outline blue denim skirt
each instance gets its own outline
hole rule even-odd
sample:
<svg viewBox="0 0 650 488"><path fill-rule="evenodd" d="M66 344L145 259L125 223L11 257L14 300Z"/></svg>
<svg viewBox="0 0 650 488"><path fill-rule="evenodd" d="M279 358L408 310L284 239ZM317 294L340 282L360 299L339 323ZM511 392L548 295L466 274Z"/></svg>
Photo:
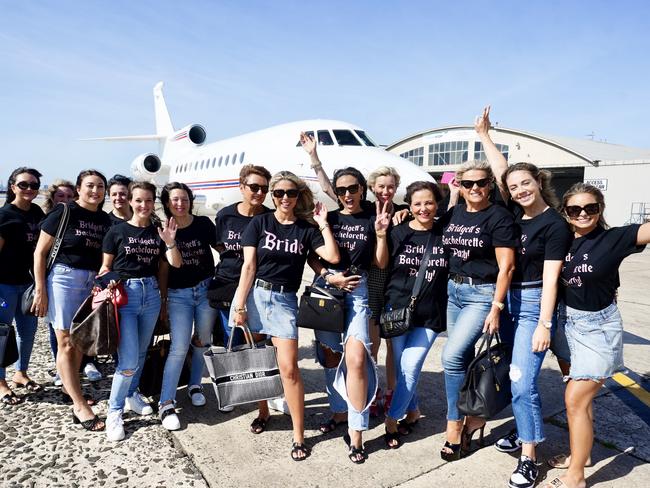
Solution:
<svg viewBox="0 0 650 488"><path fill-rule="evenodd" d="M248 295L246 303L248 322L248 327L252 333L261 334L284 339L298 339L298 328L296 324L298 305L297 297L295 292L279 292L268 290L254 285ZM234 302L231 306L228 323L231 328L234 323Z"/></svg>
<svg viewBox="0 0 650 488"><path fill-rule="evenodd" d="M78 309L90 294L94 283L95 271L74 268L60 263L53 266L47 278L48 308L47 319L52 325L55 330L69 330L71 326L73 317Z"/></svg>
<svg viewBox="0 0 650 488"><path fill-rule="evenodd" d="M623 328L622 319L616 304L613 303L601 311L582 311L566 306L566 319L565 330L571 358L571 366L569 377L574 380L590 380L599 381L610 377L617 373L625 370L623 359Z"/></svg>

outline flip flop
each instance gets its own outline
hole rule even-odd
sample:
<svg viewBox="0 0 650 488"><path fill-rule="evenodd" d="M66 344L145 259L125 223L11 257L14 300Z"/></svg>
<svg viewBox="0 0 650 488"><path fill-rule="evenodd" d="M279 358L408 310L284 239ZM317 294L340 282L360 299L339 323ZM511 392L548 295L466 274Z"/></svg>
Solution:
<svg viewBox="0 0 650 488"><path fill-rule="evenodd" d="M33 393L36 392L40 391L44 388L43 387L32 380L27 381L29 382L23 384L14 382L15 386L19 388L24 388L28 391Z"/></svg>
<svg viewBox="0 0 650 488"><path fill-rule="evenodd" d="M253 421L250 425L250 429L251 433L256 434L260 434L264 432L268 423L270 419L270 415L267 419L264 419L259 417L253 420Z"/></svg>
<svg viewBox="0 0 650 488"><path fill-rule="evenodd" d="M569 460L569 455L563 454L559 454L554 456L547 460L547 464L552 468L559 469L568 469L570 463ZM584 467L592 467L592 463L590 459L589 462Z"/></svg>
<svg viewBox="0 0 650 488"><path fill-rule="evenodd" d="M5 394L0 400L3 403L7 405L13 405L11 406L17 405L23 402L25 400L21 397L17 396L14 392L10 392L10 393Z"/></svg>

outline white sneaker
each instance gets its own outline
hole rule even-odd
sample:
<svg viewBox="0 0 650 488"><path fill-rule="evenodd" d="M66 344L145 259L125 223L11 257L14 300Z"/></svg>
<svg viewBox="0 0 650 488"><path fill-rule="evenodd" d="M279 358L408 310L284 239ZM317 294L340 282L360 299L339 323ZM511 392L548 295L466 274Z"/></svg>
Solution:
<svg viewBox="0 0 650 488"><path fill-rule="evenodd" d="M63 385L63 384L62 380L57 371L54 377L53 381L53 385L59 387Z"/></svg>
<svg viewBox="0 0 650 488"><path fill-rule="evenodd" d="M169 404L160 408L159 413L159 417L161 421L163 427L167 430L172 431L179 430L181 426L173 404Z"/></svg>
<svg viewBox="0 0 650 488"><path fill-rule="evenodd" d="M219 408L219 411L223 413L229 413L233 411L235 407L233 406L225 406Z"/></svg>
<svg viewBox="0 0 650 488"><path fill-rule="evenodd" d="M153 413L153 409L140 392L136 391L132 396L125 399L125 410L130 410L137 414L142 415L150 415Z"/></svg>
<svg viewBox="0 0 650 488"><path fill-rule="evenodd" d="M109 412L106 421L105 427L107 439L114 442L120 441L125 438L125 432L123 426L122 411L118 410L119 411Z"/></svg>
<svg viewBox="0 0 650 488"><path fill-rule="evenodd" d="M84 370L84 374L89 382L95 382L99 381L103 378L102 374L96 367L94 363L90 362L85 365Z"/></svg>
<svg viewBox="0 0 650 488"><path fill-rule="evenodd" d="M202 386L198 385L190 385L187 389L188 395L191 400L192 406L204 406L206 403L206 399L204 395Z"/></svg>

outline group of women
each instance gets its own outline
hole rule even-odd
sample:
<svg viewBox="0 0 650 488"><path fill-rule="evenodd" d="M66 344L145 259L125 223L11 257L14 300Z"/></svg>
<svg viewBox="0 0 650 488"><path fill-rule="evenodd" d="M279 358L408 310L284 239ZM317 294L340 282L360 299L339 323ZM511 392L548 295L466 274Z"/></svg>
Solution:
<svg viewBox="0 0 650 488"><path fill-rule="evenodd" d="M159 409L160 422L171 431L181 427L174 405L181 369L190 345L194 351L188 394L194 406L204 405L202 352L210 345L214 321L220 319L226 341L236 332L233 326L246 324L258 341L270 340L276 348L279 368L292 424L291 458L300 462L312 454L304 439L304 389L298 362L297 294L306 262L314 271L316 284L345 291L346 326L342 334L315 331L316 359L323 367L331 417L318 428L325 434L344 427L349 460L358 464L367 459L362 436L381 397L386 409L384 440L388 449L398 449L417 425L420 415L417 385L423 364L438 334L448 332L442 355L447 403L446 441L439 454L446 461L456 461L470 450L476 433L481 446L486 419L461 415L457 406L459 391L479 338L485 333L500 333L501 340L514 346L510 368L516 433L496 442L497 450L522 453L508 483L513 488L534 487L538 474L535 446L544 440L538 377L546 351L551 348L560 361L568 382L565 397L569 424L571 453L548 460L552 466L567 469L565 476L551 481L548 487L583 487L593 439L592 401L605 379L622 370L622 321L616 305L619 265L628 254L641 251L650 240L650 224L609 228L602 217L606 205L600 190L578 182L556 203L548 173L528 163L509 165L489 137L489 106L474 125L489 160L463 163L450 187L449 209L438 209L443 199L438 185L423 180L406 187L404 210L392 202L400 177L393 168L381 168L367 178L353 166L337 170L330 182L322 168L313 136L300 135L324 192L336 201L339 210L328 212L301 179L286 170L272 176L265 168L247 164L240 173L241 201L221 209L214 222L192 214L193 192L183 183L167 183L160 196L166 220L154 219L156 188L147 182L107 181L98 171L88 170L78 175L63 244L50 271L45 266L64 207L56 204L46 216L32 201L38 193L40 173L30 168L19 168L10 175L7 202L0 210L0 295L6 306L0 309L2 323L15 320L20 355L12 382L18 388L39 389L27 374L37 318L20 311L21 296L31 282L32 260L36 293L31 311L52 323L58 347L57 370L73 403L73 421L92 431L105 430L109 440L124 439L123 410L149 415L153 410L137 389L145 355L158 318L168 319L173 343L165 366ZM98 275L124 285L129 303L120 309L121 336L106 422L92 412L93 399L82 394L78 376L81 354L70 343L69 330L75 310L89 294ZM376 361L379 313L409 306L418 272L425 272L409 331L389 340L388 394L380 395ZM255 434L263 433L271 417L264 401L249 429ZM5 381L5 370L0 368L0 398L9 405L20 401ZM101 210L107 188L114 208L109 216ZM369 190L376 194L375 206L365 199ZM263 206L269 191L274 209ZM494 203L494 183L503 202ZM216 271L212 249L221 255Z"/></svg>

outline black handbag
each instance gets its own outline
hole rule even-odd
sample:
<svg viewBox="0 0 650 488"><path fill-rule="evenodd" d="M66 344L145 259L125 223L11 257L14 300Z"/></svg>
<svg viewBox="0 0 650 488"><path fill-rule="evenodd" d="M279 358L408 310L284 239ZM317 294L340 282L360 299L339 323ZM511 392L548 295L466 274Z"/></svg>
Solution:
<svg viewBox="0 0 650 488"><path fill-rule="evenodd" d="M238 286L238 281L230 282L221 280L218 278L214 277L209 284L207 292L207 296L210 306L214 308L229 309L231 306L234 295Z"/></svg>
<svg viewBox="0 0 650 488"><path fill-rule="evenodd" d="M57 255L63 241L65 231L68 224L70 211L68 205L62 204L64 207L63 213L56 232L55 240L49 253L46 268L46 276L49 274ZM21 300L21 310L24 315L29 315L34 316L35 314L31 311L34 300L35 290L35 283L33 282L23 293ZM33 281L34 277L31 271L30 272Z"/></svg>
<svg viewBox="0 0 650 488"><path fill-rule="evenodd" d="M493 417L510 404L512 398L509 371L512 355L511 345L500 342L500 335L485 333L476 356L469 366L462 385L457 403L458 410L464 415L482 417L488 419ZM492 343L496 337L496 344Z"/></svg>
<svg viewBox="0 0 650 488"><path fill-rule="evenodd" d="M380 336L387 339L399 336L407 332L412 327L412 319L426 272L427 265L433 250L431 246L432 235L430 235L425 246L425 251L421 261L408 306L383 312L380 317Z"/></svg>
<svg viewBox="0 0 650 488"><path fill-rule="evenodd" d="M100 305L93 309L94 294L90 294L82 304L74 315L70 332L70 341L75 348L89 356L111 355L117 351L120 339L119 326L119 316L111 295L107 295Z"/></svg>
<svg viewBox="0 0 650 488"><path fill-rule="evenodd" d="M297 319L297 326L312 329L340 333L345 330L345 309L344 302L345 292L338 290L324 288L316 286L306 286L303 294L301 297Z"/></svg>
<svg viewBox="0 0 650 488"><path fill-rule="evenodd" d="M147 351L139 385L139 391L146 396L159 396L161 392L165 365L170 351L171 343L170 339L155 339ZM184 362L179 380L178 387L187 386L190 378L192 351L192 347L190 346Z"/></svg>
<svg viewBox="0 0 650 488"><path fill-rule="evenodd" d="M8 324L0 323L0 367L7 367L14 363L18 360L19 356L17 345L15 330L13 326Z"/></svg>

